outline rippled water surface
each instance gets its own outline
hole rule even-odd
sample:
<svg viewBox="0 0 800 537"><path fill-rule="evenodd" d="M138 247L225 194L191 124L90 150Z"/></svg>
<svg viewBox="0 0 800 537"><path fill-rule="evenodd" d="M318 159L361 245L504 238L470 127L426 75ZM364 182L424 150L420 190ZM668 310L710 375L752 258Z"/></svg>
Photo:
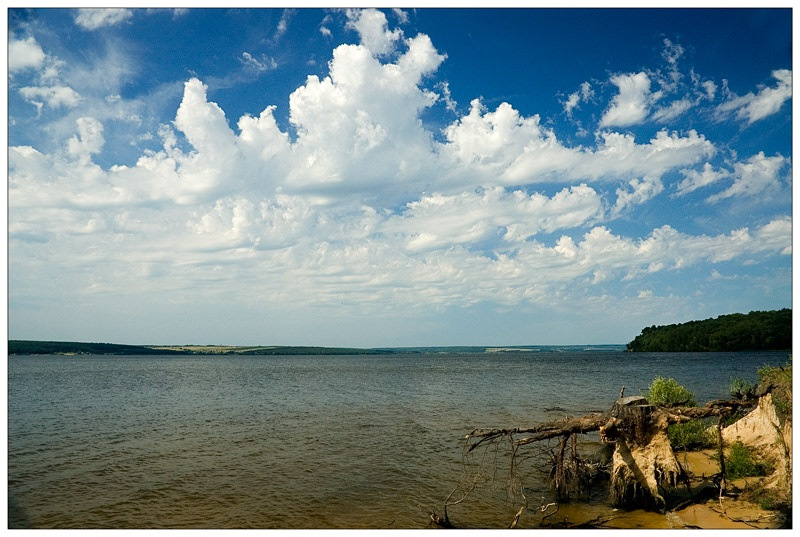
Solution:
<svg viewBox="0 0 800 537"><path fill-rule="evenodd" d="M787 353L633 354L597 351L484 354L427 354L372 356L217 357L107 356L10 356L8 366L8 481L10 526L45 528L412 528L428 526L428 513L439 508L462 475L462 436L476 427L511 427L609 408L625 384L627 396L645 389L656 375L671 376L695 392L700 402L725 396L731 376L754 379L759 365L786 363ZM450 513L472 526L504 527L519 506L505 501L504 492L488 485ZM526 483L529 495L546 494L546 484Z"/></svg>

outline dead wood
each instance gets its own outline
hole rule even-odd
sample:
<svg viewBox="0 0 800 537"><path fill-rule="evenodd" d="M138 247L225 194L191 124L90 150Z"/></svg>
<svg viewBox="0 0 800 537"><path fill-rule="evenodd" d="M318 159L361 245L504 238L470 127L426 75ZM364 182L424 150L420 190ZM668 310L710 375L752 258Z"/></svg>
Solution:
<svg viewBox="0 0 800 537"><path fill-rule="evenodd" d="M513 439L515 435L528 434L534 435L519 440L515 440L515 444L519 446L552 438L595 431L607 421L607 413L593 413L586 416L575 418L565 418L548 422L531 427L507 429L476 429L466 435L465 439L479 439L470 445L467 451L472 451L480 445L503 437L509 437Z"/></svg>
<svg viewBox="0 0 800 537"><path fill-rule="evenodd" d="M468 452L487 442L510 436L518 446L554 438L597 431L607 424L611 417L619 418L625 412L618 409L635 406L644 406L630 404L644 400L642 396L630 396L617 401L628 401L621 405L616 404L610 411L603 413L594 412L584 416L563 418L528 427L519 427L503 429L494 429L478 428L465 435L465 439L471 441ZM650 405L651 413L666 420L664 424L679 423L712 416L728 415L738 410L755 406L756 401L729 400L714 400L701 407L658 407ZM532 435L519 439L515 439L519 435Z"/></svg>
<svg viewBox="0 0 800 537"><path fill-rule="evenodd" d="M568 417L531 426L499 429L475 429L465 436L465 453L469 453L483 445L499 445L503 440L511 445L512 475L518 448L551 439L560 438L557 449L552 452L551 462L553 466L551 478L558 502L569 501L570 487L579 489L585 476L578 470L586 467L586 461L580 459L574 446L578 435L599 431L601 441L614 446L610 474L610 495L613 506L626 508L641 507L664 512L666 502L662 493L688 481L688 477L675 456L666 434L669 425L714 416L720 420L736 411L754 406L755 400L714 400L700 407L650 405L644 397L632 396L619 398L609 411L592 413L578 417ZM434 522L444 527L452 527L447 515L447 506L458 502L449 503L450 497L445 502L444 517L431 517ZM510 526L516 527L525 509L520 509ZM568 457L567 446L569 438L573 438L573 448ZM471 493L470 489L459 502Z"/></svg>

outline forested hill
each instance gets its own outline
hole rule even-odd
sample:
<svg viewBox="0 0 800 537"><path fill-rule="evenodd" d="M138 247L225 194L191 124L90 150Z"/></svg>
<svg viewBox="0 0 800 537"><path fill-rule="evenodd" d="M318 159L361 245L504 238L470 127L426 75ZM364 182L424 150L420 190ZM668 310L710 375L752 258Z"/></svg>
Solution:
<svg viewBox="0 0 800 537"><path fill-rule="evenodd" d="M627 350L636 352L727 351L754 350L790 350L792 342L792 309L783 309L775 311L754 311L747 314L729 314L710 319L663 326L653 326L645 328L633 341L627 344Z"/></svg>

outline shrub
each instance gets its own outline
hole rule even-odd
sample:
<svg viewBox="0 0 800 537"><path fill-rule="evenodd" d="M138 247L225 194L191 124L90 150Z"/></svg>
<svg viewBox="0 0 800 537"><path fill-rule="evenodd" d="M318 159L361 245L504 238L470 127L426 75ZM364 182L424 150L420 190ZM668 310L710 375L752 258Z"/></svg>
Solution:
<svg viewBox="0 0 800 537"><path fill-rule="evenodd" d="M652 404L662 406L672 406L677 405L696 406L696 402L693 393L681 385L673 378L666 379L662 377L656 377L651 384L647 396L648 401Z"/></svg>
<svg viewBox="0 0 800 537"><path fill-rule="evenodd" d="M764 366L758 370L759 383L764 387L768 385L772 386L773 403L784 419L792 416L792 372L791 355L789 362L784 366L778 367Z"/></svg>
<svg viewBox="0 0 800 537"><path fill-rule="evenodd" d="M716 446L716 436L713 430L709 431L709 422L702 420L694 420L684 423L678 423L670 425L667 430L667 435L671 444L674 449L685 449L683 450L708 448Z"/></svg>
<svg viewBox="0 0 800 537"><path fill-rule="evenodd" d="M791 504L787 498L774 489L766 489L762 486L757 486L745 489L744 499L757 504L762 510L785 511L791 509Z"/></svg>
<svg viewBox="0 0 800 537"><path fill-rule="evenodd" d="M784 366L776 367L765 365L758 369L757 372L760 382L768 381L776 385L791 385L792 379L792 371L791 356L790 361Z"/></svg>
<svg viewBox="0 0 800 537"><path fill-rule="evenodd" d="M730 446L728 455L725 463L727 476L732 479L744 477L766 476L770 471L769 466L763 462L756 460L756 457L752 449L744 445L741 441L737 440Z"/></svg>
<svg viewBox="0 0 800 537"><path fill-rule="evenodd" d="M737 399L742 399L752 397L755 392L755 385L748 381L739 377L733 377L730 382L730 395Z"/></svg>

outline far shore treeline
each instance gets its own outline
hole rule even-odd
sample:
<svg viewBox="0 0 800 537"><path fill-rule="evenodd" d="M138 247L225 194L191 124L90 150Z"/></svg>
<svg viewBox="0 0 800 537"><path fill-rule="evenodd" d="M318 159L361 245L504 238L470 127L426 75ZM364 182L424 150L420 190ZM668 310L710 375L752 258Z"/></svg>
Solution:
<svg viewBox="0 0 800 537"><path fill-rule="evenodd" d="M731 314L709 319L669 325L647 327L631 342L627 344L627 350L634 352L680 352L790 350L792 345L792 309L782 309L773 311L753 311L747 314Z"/></svg>
<svg viewBox="0 0 800 537"><path fill-rule="evenodd" d="M702 352L792 350L792 309L782 309L774 311L753 311L747 314L722 315L716 318L670 325L646 327L634 340L625 345L591 345L490 347L416 347L394 348L353 348L302 346L235 346L213 345L133 345L53 341L8 340L8 351L10 355L54 354L63 355L379 355L402 353L499 353L578 350L613 351L626 350L632 352Z"/></svg>
<svg viewBox="0 0 800 537"><path fill-rule="evenodd" d="M386 351L375 349L336 348L300 346L231 346L169 345L162 346L128 345L104 343L63 342L51 341L8 340L8 354L49 354L72 355L80 354L91 355L247 355L315 355L319 354L332 355L385 354Z"/></svg>

